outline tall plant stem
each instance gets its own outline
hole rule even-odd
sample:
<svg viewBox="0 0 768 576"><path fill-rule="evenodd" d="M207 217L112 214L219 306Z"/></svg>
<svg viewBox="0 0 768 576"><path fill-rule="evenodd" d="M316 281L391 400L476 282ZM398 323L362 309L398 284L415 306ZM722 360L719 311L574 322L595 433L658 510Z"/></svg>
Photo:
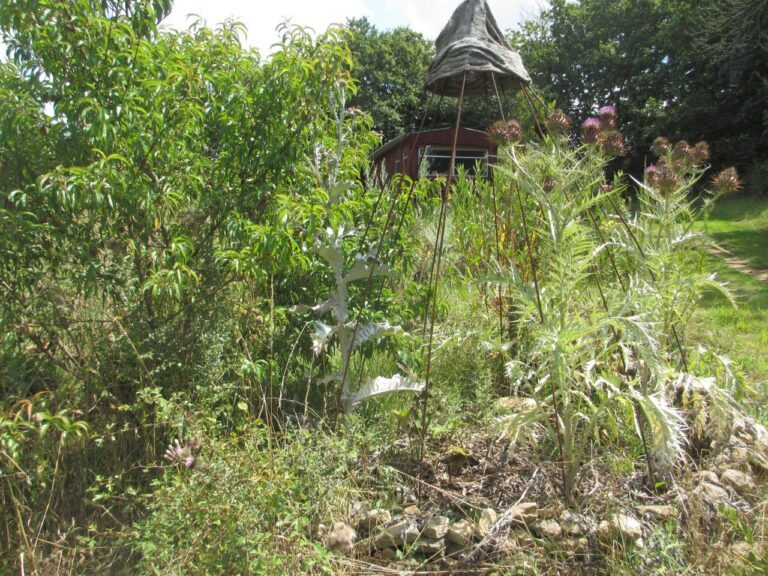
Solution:
<svg viewBox="0 0 768 576"><path fill-rule="evenodd" d="M558 444L559 460L563 493L566 501L570 502L571 498L570 490L568 488L566 465L564 458L563 433L560 424L560 410L556 387L556 383L553 379L552 386L552 398L554 415L554 422ZM537 270L532 248L528 226L526 212L519 188L517 192L518 203L520 208L526 245L533 279L538 310L541 324L543 324L545 320L539 287Z"/></svg>
<svg viewBox="0 0 768 576"><path fill-rule="evenodd" d="M618 215L623 226L627 231L645 263L649 273L654 284L658 284L656 276L647 261L647 257L640 243L623 214L618 208L612 198L609 195L609 200L614 211ZM681 339L675 325L672 321L670 327L680 354L682 364L685 371L688 372L689 370L687 358Z"/></svg>
<svg viewBox="0 0 768 576"><path fill-rule="evenodd" d="M386 235L392 221L397 203L398 194L393 194L386 220L374 254L374 256L363 293L366 298L370 294L376 269ZM336 428L338 429L341 414L343 406L343 397L347 387L347 381L351 357L356 339L360 326L359 317L355 324L348 347L343 353L343 369L337 404L338 411L336 421Z"/></svg>
<svg viewBox="0 0 768 576"><path fill-rule="evenodd" d="M500 242L499 219L499 214L497 198L496 187L492 185L492 194L494 213L495 245L497 263L501 266ZM503 316L504 312L502 296L502 288L500 283L497 292L499 316L499 322L500 338L503 342L504 334L504 323ZM499 104L499 111L503 122L506 122L506 120L496 79L496 75L492 73L491 76L497 101ZM503 354L500 354L502 380L504 372L504 359Z"/></svg>
<svg viewBox="0 0 768 576"><path fill-rule="evenodd" d="M419 451L419 484L418 495L421 500L423 481L425 448L428 425L428 404L431 385L431 366L433 351L434 331L438 298L438 291L444 243L445 231L450 199L450 192L453 181L459 133L464 102L464 97L467 77L466 72L463 77L458 106L457 117L454 130L453 140L445 190L442 196L442 201L436 245L436 256L433 260L434 264L434 286L431 304L431 312L425 372L425 385L422 397L422 407L421 414L422 422Z"/></svg>

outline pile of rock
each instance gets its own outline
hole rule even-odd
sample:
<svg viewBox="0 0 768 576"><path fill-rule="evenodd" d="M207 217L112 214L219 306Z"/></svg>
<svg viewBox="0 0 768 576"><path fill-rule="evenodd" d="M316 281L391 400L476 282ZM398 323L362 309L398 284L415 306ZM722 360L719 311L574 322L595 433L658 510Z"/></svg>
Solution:
<svg viewBox="0 0 768 576"><path fill-rule="evenodd" d="M501 514L490 508L481 511L477 521L465 518L453 519L446 515L422 513L417 507L411 506L394 518L388 510L376 509L363 513L356 523L355 528L343 523L336 523L332 532L323 534L322 539L330 549L345 554L375 555L391 561L407 558L416 558L422 561L433 561L449 557L458 561L474 561L500 551L506 546L526 540L532 543L556 543L557 549L572 557L586 558L597 549L615 546L642 548L644 523L664 520L676 516L677 512L672 506L643 506L636 509L641 519L629 514L615 514L600 522L592 518L565 510L558 515L547 509L541 509L536 502L522 502ZM348 536L355 533L355 542L350 542Z"/></svg>

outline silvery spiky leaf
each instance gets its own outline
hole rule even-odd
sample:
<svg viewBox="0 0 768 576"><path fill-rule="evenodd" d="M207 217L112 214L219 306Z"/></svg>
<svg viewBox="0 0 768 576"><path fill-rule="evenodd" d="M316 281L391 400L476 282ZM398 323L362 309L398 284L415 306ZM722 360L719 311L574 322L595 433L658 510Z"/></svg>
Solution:
<svg viewBox="0 0 768 576"><path fill-rule="evenodd" d="M315 332L312 336L314 353L319 355L321 353L326 349L329 344L332 337L336 330L332 327L320 321L314 321Z"/></svg>
<svg viewBox="0 0 768 576"><path fill-rule="evenodd" d="M645 396L638 393L634 396L642 411L647 427L646 439L651 457L658 473L669 474L684 458L687 439L686 435L687 425L681 412L669 403L662 393ZM635 421L640 432L641 421Z"/></svg>
<svg viewBox="0 0 768 576"><path fill-rule="evenodd" d="M391 377L378 377L365 383L357 392L345 396L344 401L350 408L356 404L373 397L394 392L410 392L421 393L424 389L424 384L404 376L398 374Z"/></svg>
<svg viewBox="0 0 768 576"><path fill-rule="evenodd" d="M343 278L343 283L348 284L355 281L366 279L370 277L387 275L391 273L391 270L385 265L374 265L370 262L362 258L357 259L351 270Z"/></svg>
<svg viewBox="0 0 768 576"><path fill-rule="evenodd" d="M404 334L403 329L399 326L393 326L386 322L376 323L364 326L359 326L354 340L354 348L358 348L367 341L372 339L399 334Z"/></svg>
<svg viewBox="0 0 768 576"><path fill-rule="evenodd" d="M542 429L542 422L546 422L547 416L545 412L546 407L532 398L518 397L500 398L496 403L505 413L497 419L496 426L501 436L513 444L523 441L535 442Z"/></svg>

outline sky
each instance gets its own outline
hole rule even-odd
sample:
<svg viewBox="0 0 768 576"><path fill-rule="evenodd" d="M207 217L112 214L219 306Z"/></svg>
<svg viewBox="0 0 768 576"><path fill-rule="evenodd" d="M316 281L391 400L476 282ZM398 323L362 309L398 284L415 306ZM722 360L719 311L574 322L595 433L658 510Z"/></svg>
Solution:
<svg viewBox="0 0 768 576"><path fill-rule="evenodd" d="M461 0L223 0L175 0L172 14L164 21L164 25L183 30L192 22L188 14L200 15L211 27L231 17L242 22L248 27L248 44L257 48L263 54L269 54L271 46L279 40L274 28L287 19L293 23L322 32L332 23L343 24L347 18L366 16L380 31L400 26L407 26L431 39L435 39ZM502 30L513 28L520 22L535 17L546 0L487 0Z"/></svg>

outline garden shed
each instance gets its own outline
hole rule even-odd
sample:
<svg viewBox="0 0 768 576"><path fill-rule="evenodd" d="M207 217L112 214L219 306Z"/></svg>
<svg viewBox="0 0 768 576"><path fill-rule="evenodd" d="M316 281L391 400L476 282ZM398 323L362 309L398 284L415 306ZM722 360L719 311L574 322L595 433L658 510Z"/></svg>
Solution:
<svg viewBox="0 0 768 576"><path fill-rule="evenodd" d="M404 134L387 142L373 152L372 159L377 172L382 178L388 178L395 174L404 174L412 178L419 177L419 169L422 163L429 177L446 176L449 168L455 129L449 127ZM479 162L482 176L488 176L488 166L495 163L497 148L485 131L461 127L458 132L456 154L456 166L463 166L473 175Z"/></svg>

